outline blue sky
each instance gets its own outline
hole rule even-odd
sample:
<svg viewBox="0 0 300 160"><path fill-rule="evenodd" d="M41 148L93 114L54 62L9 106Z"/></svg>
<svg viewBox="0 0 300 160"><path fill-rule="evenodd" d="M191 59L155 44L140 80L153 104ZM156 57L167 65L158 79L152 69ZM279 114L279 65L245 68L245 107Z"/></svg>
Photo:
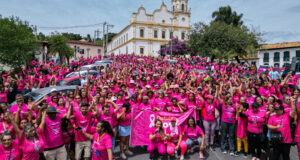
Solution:
<svg viewBox="0 0 300 160"><path fill-rule="evenodd" d="M132 12L136 12L138 8L142 5L146 8L147 13L152 13L155 9L159 8L163 0L0 0L0 14L5 17L13 15L19 17L23 20L27 20L32 25L51 27L56 26L73 26L99 23L107 21L115 26L112 30L112 32L118 32L127 25L129 24L130 17ZM243 18L244 22L248 27L256 29L264 34L263 38L266 43L274 43L285 42L300 41L300 0L189 0L189 6L192 12L191 19L191 24L201 21L207 23L211 21L211 14L221 6L225 6L230 5L236 12L244 14ZM98 27L93 27L89 28L85 28L64 30L56 30L59 32L69 32L78 33L84 35L88 34L94 35L94 31ZM42 32L48 34L55 30L46 30L38 28L38 32ZM171 9L171 0L164 0L165 4ZM98 28L101 29L100 25Z"/></svg>

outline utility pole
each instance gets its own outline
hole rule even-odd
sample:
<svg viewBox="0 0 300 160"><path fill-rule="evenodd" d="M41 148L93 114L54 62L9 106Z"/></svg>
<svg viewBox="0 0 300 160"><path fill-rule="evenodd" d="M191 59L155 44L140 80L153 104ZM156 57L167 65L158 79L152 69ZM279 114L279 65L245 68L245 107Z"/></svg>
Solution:
<svg viewBox="0 0 300 160"><path fill-rule="evenodd" d="M103 24L103 35L102 44L103 42L104 55L106 54L106 49L105 51L106 46L105 41L105 27L107 23L105 21Z"/></svg>

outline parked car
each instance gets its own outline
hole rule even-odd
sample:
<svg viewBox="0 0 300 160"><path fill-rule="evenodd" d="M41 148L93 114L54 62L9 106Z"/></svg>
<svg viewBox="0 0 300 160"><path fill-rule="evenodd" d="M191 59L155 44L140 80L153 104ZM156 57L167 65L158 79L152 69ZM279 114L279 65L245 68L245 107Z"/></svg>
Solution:
<svg viewBox="0 0 300 160"><path fill-rule="evenodd" d="M104 66L108 67L113 63L110 61L97 61L92 65L99 66Z"/></svg>
<svg viewBox="0 0 300 160"><path fill-rule="evenodd" d="M56 85L59 86L65 86L76 85L81 86L81 81L79 77L66 77L68 78L64 78L64 79L57 82Z"/></svg>
<svg viewBox="0 0 300 160"><path fill-rule="evenodd" d="M71 72L73 73L69 73L66 77L66 78L69 77L79 77L79 73L77 72ZM89 73L89 75L97 75L98 73L98 72L94 70L90 70ZM83 76L87 74L87 70L83 71L80 71L80 74Z"/></svg>
<svg viewBox="0 0 300 160"><path fill-rule="evenodd" d="M97 70L97 66L95 65L86 65L81 67L80 66L79 71L85 71L89 69L92 70Z"/></svg>
<svg viewBox="0 0 300 160"><path fill-rule="evenodd" d="M74 92L76 88L76 86L74 85L70 86L56 86L52 87L42 88L26 94L24 96L25 99L29 97L32 97L34 102L38 102L40 100L45 96L50 96L51 94L51 90L56 89L57 92L60 93L67 93L67 91L72 91ZM16 101L12 103L12 105L16 104ZM81 87L82 86L79 86L79 90Z"/></svg>
<svg viewBox="0 0 300 160"><path fill-rule="evenodd" d="M175 64L179 61L176 60L169 59L165 60L172 64Z"/></svg>

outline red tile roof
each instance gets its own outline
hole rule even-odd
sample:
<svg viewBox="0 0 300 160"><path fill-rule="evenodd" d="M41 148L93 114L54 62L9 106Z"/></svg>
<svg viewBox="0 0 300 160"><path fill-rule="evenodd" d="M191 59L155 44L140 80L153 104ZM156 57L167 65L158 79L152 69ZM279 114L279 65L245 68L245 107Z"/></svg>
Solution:
<svg viewBox="0 0 300 160"><path fill-rule="evenodd" d="M289 48L293 48L300 47L300 42L288 42L284 43L270 44L263 45L257 50L267 50L278 49Z"/></svg>

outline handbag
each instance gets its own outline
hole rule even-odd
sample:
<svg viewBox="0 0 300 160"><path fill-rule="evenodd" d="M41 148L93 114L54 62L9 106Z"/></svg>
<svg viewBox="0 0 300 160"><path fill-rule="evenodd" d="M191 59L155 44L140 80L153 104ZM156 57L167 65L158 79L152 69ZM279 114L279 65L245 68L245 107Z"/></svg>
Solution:
<svg viewBox="0 0 300 160"><path fill-rule="evenodd" d="M272 144L282 142L284 140L283 136L281 132L271 132L270 137L271 143L274 143ZM281 127L282 123L283 118L282 118L280 124Z"/></svg>
<svg viewBox="0 0 300 160"><path fill-rule="evenodd" d="M284 140L281 132L271 132L270 137L271 141L276 142L280 142Z"/></svg>

